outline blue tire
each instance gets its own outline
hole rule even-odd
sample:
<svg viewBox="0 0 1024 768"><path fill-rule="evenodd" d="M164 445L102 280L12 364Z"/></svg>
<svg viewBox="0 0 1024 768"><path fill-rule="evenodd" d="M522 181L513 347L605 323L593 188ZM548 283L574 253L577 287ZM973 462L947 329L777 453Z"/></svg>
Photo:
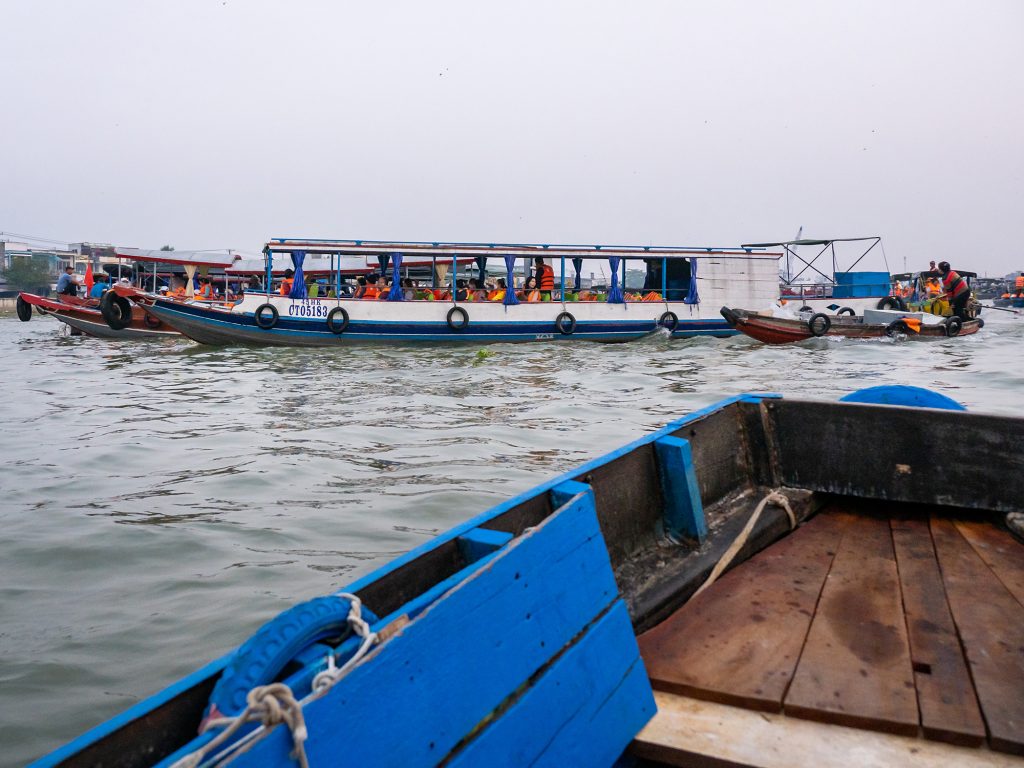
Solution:
<svg viewBox="0 0 1024 768"><path fill-rule="evenodd" d="M235 716L246 708L246 696L251 689L274 682L289 663L302 651L315 643L345 634L350 608L350 601L336 596L322 596L297 605L282 613L262 627L236 651L212 691L205 715ZM370 624L378 618L363 606L361 615Z"/></svg>

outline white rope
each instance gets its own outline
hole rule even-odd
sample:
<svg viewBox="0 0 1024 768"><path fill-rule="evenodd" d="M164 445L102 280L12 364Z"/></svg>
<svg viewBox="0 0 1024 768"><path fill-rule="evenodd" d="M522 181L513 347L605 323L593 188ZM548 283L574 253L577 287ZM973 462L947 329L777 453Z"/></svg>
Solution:
<svg viewBox="0 0 1024 768"><path fill-rule="evenodd" d="M349 660L339 667L334 652L328 653L327 660L328 667L315 676L312 683L313 694L321 694L335 684L350 672L378 640L378 634L371 631L368 623L362 618L361 609L361 601L357 596L347 593L339 593L337 597L350 601L350 609L347 620L350 629L354 634L362 639L360 646Z"/></svg>
<svg viewBox="0 0 1024 768"><path fill-rule="evenodd" d="M790 506L787 497L778 491L773 490L766 495L758 505L743 529L719 560L706 580L691 597L692 599L711 586L730 564L736 555L746 543L756 523L766 506L770 503L783 507L789 519L790 530L796 529L797 523L796 517Z"/></svg>
<svg viewBox="0 0 1024 768"><path fill-rule="evenodd" d="M264 727L286 723L291 731L294 747L292 754L301 768L308 768L308 762L304 747L304 743L308 736L301 706L288 686L279 682L254 688L246 695L247 707L239 716L211 719L205 724L203 731L226 726L218 736L195 751L183 757L173 764L172 768L196 768L208 754L230 739L245 723L260 722Z"/></svg>
<svg viewBox="0 0 1024 768"><path fill-rule="evenodd" d="M333 650L327 657L327 668L314 677L310 694L298 702L288 686L280 682L254 688L247 694L247 707L239 716L213 719L204 724L203 732L219 727L228 726L216 738L174 763L170 768L198 768L205 757L227 741L247 722L260 722L262 726L272 726L283 722L287 724L292 733L294 748L292 755L301 768L309 768L304 746L308 733L301 709L307 702L325 692L348 674L379 640L378 634L371 631L361 612L362 602L355 594L339 593L335 596L349 602L348 625L350 631L362 639L360 646L349 660L339 667ZM227 747L215 760L219 761L256 737L261 729L256 729Z"/></svg>

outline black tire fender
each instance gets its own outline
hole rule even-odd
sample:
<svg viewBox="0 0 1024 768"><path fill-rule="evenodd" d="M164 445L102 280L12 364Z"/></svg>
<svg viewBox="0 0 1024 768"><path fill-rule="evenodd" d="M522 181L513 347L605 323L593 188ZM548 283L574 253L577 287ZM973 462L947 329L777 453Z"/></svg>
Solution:
<svg viewBox="0 0 1024 768"><path fill-rule="evenodd" d="M446 320L448 327L455 332L460 332L468 326L470 321L468 312L460 306L454 306L447 312ZM459 323L456 322L452 319L461 314L462 319Z"/></svg>
<svg viewBox="0 0 1024 768"><path fill-rule="evenodd" d="M279 313L275 306L269 303L265 303L257 307L254 313L254 320L257 326L264 330L270 330L277 324L279 317ZM269 310L269 316L266 315Z"/></svg>
<svg viewBox="0 0 1024 768"><path fill-rule="evenodd" d="M856 315L855 310L849 307L841 307L836 313L837 316L842 316L847 315L852 317Z"/></svg>
<svg viewBox="0 0 1024 768"><path fill-rule="evenodd" d="M812 312L814 311L812 307L808 305L803 305L803 306L799 308L798 312L802 313L803 312Z"/></svg>
<svg viewBox="0 0 1024 768"><path fill-rule="evenodd" d="M555 326L562 335L570 335L574 332L576 325L576 319L571 313L564 311L555 318Z"/></svg>
<svg viewBox="0 0 1024 768"><path fill-rule="evenodd" d="M807 321L808 327L813 336L818 337L825 335L831 329L831 320L828 315L821 313L816 313Z"/></svg>
<svg viewBox="0 0 1024 768"><path fill-rule="evenodd" d="M343 307L337 306L328 313L326 321L327 326L331 333L338 335L344 333L348 326L350 321L349 315ZM335 319L340 316L340 323Z"/></svg>
<svg viewBox="0 0 1024 768"><path fill-rule="evenodd" d="M123 330L130 325L132 312L130 301L108 290L103 296L100 302L100 312L109 327L115 330Z"/></svg>
<svg viewBox="0 0 1024 768"><path fill-rule="evenodd" d="M16 309L19 320L23 322L29 322L32 318L32 307L20 294L16 301Z"/></svg>
<svg viewBox="0 0 1024 768"><path fill-rule="evenodd" d="M735 311L725 305L720 309L720 313L726 321L731 327L735 328L739 320L739 318Z"/></svg>
<svg viewBox="0 0 1024 768"><path fill-rule="evenodd" d="M673 312L667 311L662 314L658 321L658 325L666 329L670 332L674 332L678 326L679 322L678 316Z"/></svg>
<svg viewBox="0 0 1024 768"><path fill-rule="evenodd" d="M955 315L946 318L943 322L946 336L953 337L959 335L963 327L963 322L961 318Z"/></svg>
<svg viewBox="0 0 1024 768"><path fill-rule="evenodd" d="M885 332L887 336L894 337L899 334L903 334L906 335L909 331L908 327L902 318L894 321L887 326Z"/></svg>

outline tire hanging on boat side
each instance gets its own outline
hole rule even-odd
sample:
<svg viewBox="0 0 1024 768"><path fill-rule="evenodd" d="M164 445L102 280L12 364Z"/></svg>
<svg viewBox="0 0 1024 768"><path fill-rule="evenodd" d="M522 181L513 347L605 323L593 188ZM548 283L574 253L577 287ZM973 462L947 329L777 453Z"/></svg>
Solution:
<svg viewBox="0 0 1024 768"><path fill-rule="evenodd" d="M275 306L269 303L265 303L256 308L254 312L254 319L257 326L264 330L270 330L275 326L279 318L279 313ZM268 318L265 314L268 311L270 314Z"/></svg>
<svg viewBox="0 0 1024 768"><path fill-rule="evenodd" d="M817 313L810 318L807 322L809 330L813 336L818 337L825 335L831 329L831 319L825 313Z"/></svg>
<svg viewBox="0 0 1024 768"><path fill-rule="evenodd" d="M856 315L855 310L850 307L841 307L836 313L837 316L842 316L847 315L852 317Z"/></svg>
<svg viewBox="0 0 1024 768"><path fill-rule="evenodd" d="M954 315L945 319L943 323L945 330L945 335L949 337L954 337L959 335L963 327L963 320L958 316Z"/></svg>
<svg viewBox="0 0 1024 768"><path fill-rule="evenodd" d="M32 307L20 294L16 301L16 309L19 320L23 322L29 322L32 318Z"/></svg>
<svg viewBox="0 0 1024 768"><path fill-rule="evenodd" d="M556 327L562 335L570 335L574 332L576 325L576 318L569 312L563 311L556 317L555 322Z"/></svg>
<svg viewBox="0 0 1024 768"><path fill-rule="evenodd" d="M679 322L678 316L673 312L667 311L662 314L658 321L658 325L664 328L670 332L673 332L677 329Z"/></svg>
<svg viewBox="0 0 1024 768"><path fill-rule="evenodd" d="M328 328L333 334L340 335L347 329L350 320L349 315L343 307L337 306L331 310L328 314L326 321ZM335 320L340 315L341 318L340 323Z"/></svg>
<svg viewBox="0 0 1024 768"><path fill-rule="evenodd" d="M459 332L465 329L469 324L469 316L465 309L458 306L454 306L447 312L446 320L448 327L455 332ZM461 315L462 319L460 323L454 323L453 318L457 315Z"/></svg>
<svg viewBox="0 0 1024 768"><path fill-rule="evenodd" d="M128 327L131 321L131 305L129 301L113 292L108 290L103 296L100 302L100 312L109 327L115 330L122 330Z"/></svg>

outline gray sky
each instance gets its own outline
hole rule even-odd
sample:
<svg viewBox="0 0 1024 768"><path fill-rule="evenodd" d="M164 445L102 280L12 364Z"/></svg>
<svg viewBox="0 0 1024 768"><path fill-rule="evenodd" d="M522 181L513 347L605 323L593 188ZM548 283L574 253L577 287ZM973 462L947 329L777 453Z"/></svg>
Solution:
<svg viewBox="0 0 1024 768"><path fill-rule="evenodd" d="M1018 236L1024 190L1024 1L830 2L393 2L150 0L0 0L0 88L4 109L0 146L0 230L142 247L258 249L270 237L713 245L791 238L800 226L811 237L882 236L891 268L924 267L932 257L991 274L1024 268L1024 248Z"/></svg>

